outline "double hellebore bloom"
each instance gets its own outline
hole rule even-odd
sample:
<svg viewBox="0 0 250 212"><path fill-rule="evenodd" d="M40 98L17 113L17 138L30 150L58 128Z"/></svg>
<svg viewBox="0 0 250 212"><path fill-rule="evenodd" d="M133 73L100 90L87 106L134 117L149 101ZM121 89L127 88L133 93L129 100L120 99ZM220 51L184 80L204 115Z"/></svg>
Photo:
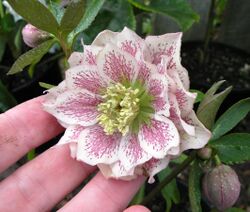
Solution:
<svg viewBox="0 0 250 212"><path fill-rule="evenodd" d="M189 92L189 80L187 72L181 65L180 58L181 33L166 34L161 36L149 36L144 40L127 28L119 33L106 30L100 33L91 45L84 45L84 53L74 52L69 59L70 68L66 73L66 79L56 87L49 90L44 105L45 110L54 115L62 125L66 127L66 131L59 144L71 143L71 155L77 159L91 165L97 165L103 174L108 177L130 180L141 174L149 176L149 183L154 181L153 176L166 167L171 159L181 154L184 150L201 148L209 141L210 133L198 120L193 110L193 106L196 95Z"/></svg>

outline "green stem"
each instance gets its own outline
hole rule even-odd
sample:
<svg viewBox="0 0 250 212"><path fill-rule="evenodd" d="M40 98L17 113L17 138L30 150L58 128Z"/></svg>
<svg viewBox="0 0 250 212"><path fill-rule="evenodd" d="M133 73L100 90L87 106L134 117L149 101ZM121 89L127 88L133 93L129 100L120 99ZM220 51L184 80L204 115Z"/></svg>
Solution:
<svg viewBox="0 0 250 212"><path fill-rule="evenodd" d="M141 204L145 205L151 201L156 194L157 194L169 183L181 172L196 158L196 151L192 151L188 158L183 161L179 166L175 167L169 175L154 188L143 200L140 204Z"/></svg>
<svg viewBox="0 0 250 212"><path fill-rule="evenodd" d="M221 165L221 161L218 155L215 155L214 158L215 162L217 166Z"/></svg>

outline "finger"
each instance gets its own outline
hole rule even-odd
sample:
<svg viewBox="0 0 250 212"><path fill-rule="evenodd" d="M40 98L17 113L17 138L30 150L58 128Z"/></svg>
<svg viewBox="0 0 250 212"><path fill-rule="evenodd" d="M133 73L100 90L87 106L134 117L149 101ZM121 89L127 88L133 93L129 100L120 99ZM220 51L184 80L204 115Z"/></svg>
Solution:
<svg viewBox="0 0 250 212"><path fill-rule="evenodd" d="M126 212L149 212L151 211L147 208L143 206L139 205L135 205L133 206L132 206L128 208L125 210L123 211Z"/></svg>
<svg viewBox="0 0 250 212"><path fill-rule="evenodd" d="M114 212L121 211L125 209L132 198L144 181L144 177L140 177L135 180L130 181L126 181L110 179L106 180L100 172L81 190L82 191L78 194L59 211L66 211L64 212L73 211L84 211L93 212L107 210L105 211Z"/></svg>
<svg viewBox="0 0 250 212"><path fill-rule="evenodd" d="M61 132L62 132L63 128L57 123L56 119L42 109L42 105L43 97L39 97L19 105L0 115L0 153L1 157L0 164L0 172L2 171L19 159L27 152L32 149L49 140Z"/></svg>
<svg viewBox="0 0 250 212"><path fill-rule="evenodd" d="M0 211L27 211L25 212L33 211L48 211L67 194L83 181L86 176L96 168L72 159L70 155L68 145L63 145L48 150L36 158L19 169L9 177L0 183Z"/></svg>

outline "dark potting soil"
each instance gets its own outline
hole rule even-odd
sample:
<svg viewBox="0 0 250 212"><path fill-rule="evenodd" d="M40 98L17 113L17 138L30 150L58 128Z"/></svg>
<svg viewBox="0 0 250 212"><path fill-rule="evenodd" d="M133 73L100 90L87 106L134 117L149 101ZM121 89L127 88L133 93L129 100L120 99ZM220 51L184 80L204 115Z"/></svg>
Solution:
<svg viewBox="0 0 250 212"><path fill-rule="evenodd" d="M235 90L250 90L250 55L243 51L238 49L221 44L217 43L211 43L208 49L208 56L203 66L199 63L204 57L203 50L203 46L202 42L188 42L182 44L182 65L188 70L191 82L191 87L201 89L206 89L211 86L215 82L222 80L226 80L224 87L232 85Z"/></svg>

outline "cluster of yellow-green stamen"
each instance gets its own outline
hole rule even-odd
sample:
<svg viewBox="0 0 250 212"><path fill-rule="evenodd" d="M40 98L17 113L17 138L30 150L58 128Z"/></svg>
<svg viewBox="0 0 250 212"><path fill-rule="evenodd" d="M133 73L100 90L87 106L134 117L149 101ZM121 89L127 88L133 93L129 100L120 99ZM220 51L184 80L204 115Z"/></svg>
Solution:
<svg viewBox="0 0 250 212"><path fill-rule="evenodd" d="M101 113L98 119L101 126L103 126L104 130L107 134L113 134L117 130L124 135L129 131L129 127L130 125L137 115L139 111L139 100L138 96L139 92L139 89L133 89L130 87L126 88L125 86L120 83L109 86L103 96L104 102L98 105L98 109Z"/></svg>

